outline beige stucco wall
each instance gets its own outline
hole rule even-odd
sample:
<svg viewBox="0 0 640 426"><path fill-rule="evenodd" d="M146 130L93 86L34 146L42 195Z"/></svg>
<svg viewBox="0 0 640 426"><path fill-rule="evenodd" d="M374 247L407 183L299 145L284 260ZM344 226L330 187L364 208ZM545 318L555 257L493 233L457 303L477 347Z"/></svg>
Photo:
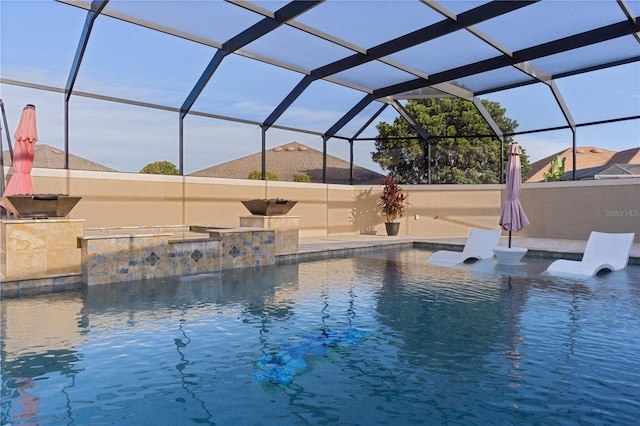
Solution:
<svg viewBox="0 0 640 426"><path fill-rule="evenodd" d="M130 173L94 172L69 170L33 169L32 176L36 193L62 193L83 197L68 218L85 219L85 227L131 226L180 224L226 226L239 226L239 217L248 213L240 201L258 198L282 198L299 200L290 213L300 217L300 237L346 234L373 233L385 236L383 220L376 203L382 187L204 178L194 177L147 175ZM519 236L586 239L591 229L606 232L636 232L636 242L640 242L640 179L631 179L524 184L521 200L532 225L519 232ZM466 236L470 227L497 228L504 195L504 185L406 185L409 204L402 219L400 235L439 236Z"/></svg>
<svg viewBox="0 0 640 426"><path fill-rule="evenodd" d="M592 230L604 232L636 232L635 242L640 242L640 178L632 179L615 179L568 182L553 182L524 184L521 201L532 224L521 232L523 236L576 239L586 240Z"/></svg>

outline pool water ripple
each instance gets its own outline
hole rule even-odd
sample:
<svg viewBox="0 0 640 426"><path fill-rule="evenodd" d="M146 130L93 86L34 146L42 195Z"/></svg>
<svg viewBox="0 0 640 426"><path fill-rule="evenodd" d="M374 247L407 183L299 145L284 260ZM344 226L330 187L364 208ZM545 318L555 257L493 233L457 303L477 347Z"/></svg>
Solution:
<svg viewBox="0 0 640 426"><path fill-rule="evenodd" d="M454 269L427 265L428 251L403 249L374 252L352 257L227 272L197 277L100 286L80 292L2 301L2 424L144 424L325 425L426 424L633 424L640 415L640 371L637 355L640 344L640 274L637 267L584 282L551 278L541 273L549 262L532 260L520 268L506 270L485 262Z"/></svg>

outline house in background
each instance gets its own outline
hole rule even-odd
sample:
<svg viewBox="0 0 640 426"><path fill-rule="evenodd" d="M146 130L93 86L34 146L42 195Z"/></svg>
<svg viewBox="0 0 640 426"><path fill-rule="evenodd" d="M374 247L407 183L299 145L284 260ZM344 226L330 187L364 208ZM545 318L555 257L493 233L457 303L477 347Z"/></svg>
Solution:
<svg viewBox="0 0 640 426"><path fill-rule="evenodd" d="M46 144L36 143L33 168L43 168L64 169L64 151ZM108 171L112 172L116 170L73 154L69 153L69 169L75 170L96 171ZM9 150L3 151L3 163L6 167L12 165L12 161ZM12 173L10 170L9 175Z"/></svg>
<svg viewBox="0 0 640 426"><path fill-rule="evenodd" d="M304 174L308 175L313 183L323 183L323 153L294 141L271 149L266 152L266 170L277 175L279 181L293 182L296 175ZM262 171L262 153L256 153L241 158L194 172L188 175L192 176L241 179L247 179L251 171ZM350 184L350 163L334 156L327 155L326 183L339 184ZM353 185L380 185L385 176L377 172L353 164Z"/></svg>
<svg viewBox="0 0 640 426"><path fill-rule="evenodd" d="M576 180L590 180L611 179L634 178L640 177L640 163L633 164L619 164L607 165L583 169L577 170L576 173ZM572 171L564 173L562 180L573 180L573 175Z"/></svg>
<svg viewBox="0 0 640 426"><path fill-rule="evenodd" d="M608 175L617 171L618 175L628 175L633 173L634 165L640 164L640 148L633 148L619 152L593 147L576 147L576 179L594 179L596 175L603 179L605 174L601 173L613 166L618 165L618 168L612 168ZM572 148L568 148L531 164L528 178L525 182L537 182L544 181L544 175L549 169L552 160L556 154L561 159L566 157L565 168L565 174L562 180L568 180L572 179L573 163L573 152Z"/></svg>

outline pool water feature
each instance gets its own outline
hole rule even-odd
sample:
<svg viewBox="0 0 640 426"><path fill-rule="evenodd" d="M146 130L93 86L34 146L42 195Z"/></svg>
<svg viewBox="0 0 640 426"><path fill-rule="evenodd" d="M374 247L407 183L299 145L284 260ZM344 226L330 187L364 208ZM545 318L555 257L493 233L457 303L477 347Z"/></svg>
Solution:
<svg viewBox="0 0 640 426"><path fill-rule="evenodd" d="M485 261L455 269L426 265L430 252L418 249L391 249L334 259L225 271L215 274L91 286L81 292L2 300L2 424L160 424L249 424L254 425L347 424L634 424L640 416L640 368L637 355L640 344L640 266L578 282L543 275L550 260L525 259L526 265L504 266Z"/></svg>

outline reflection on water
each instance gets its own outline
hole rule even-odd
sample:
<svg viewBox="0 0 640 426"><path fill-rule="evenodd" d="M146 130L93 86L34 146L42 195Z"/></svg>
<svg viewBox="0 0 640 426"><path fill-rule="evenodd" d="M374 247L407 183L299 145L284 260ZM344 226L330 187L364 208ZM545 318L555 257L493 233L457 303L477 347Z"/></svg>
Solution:
<svg viewBox="0 0 640 426"><path fill-rule="evenodd" d="M17 423L25 425L36 425L39 423L31 421L37 417L39 409L39 397L36 397L29 394L27 390L34 388L35 384L32 379L22 377L15 380L14 384L18 386L17 391L19 395L16 401L18 406L11 414L11 420L15 420Z"/></svg>
<svg viewBox="0 0 640 426"><path fill-rule="evenodd" d="M577 424L587 418L593 423L632 424L640 415L640 368L636 360L640 342L640 267L580 282L543 275L548 262L530 261L515 268L483 261L457 269L427 265L428 252L420 250L385 250L349 258L233 271L203 276L97 286L80 292L2 301L2 424L390 424L443 424L548 423Z"/></svg>
<svg viewBox="0 0 640 426"><path fill-rule="evenodd" d="M2 317L3 349L6 355L6 361L12 361L17 357L35 352L40 353L65 349L78 345L84 340L78 333L78 322L83 303L82 298L77 295L56 295L19 299L3 300L0 312Z"/></svg>

